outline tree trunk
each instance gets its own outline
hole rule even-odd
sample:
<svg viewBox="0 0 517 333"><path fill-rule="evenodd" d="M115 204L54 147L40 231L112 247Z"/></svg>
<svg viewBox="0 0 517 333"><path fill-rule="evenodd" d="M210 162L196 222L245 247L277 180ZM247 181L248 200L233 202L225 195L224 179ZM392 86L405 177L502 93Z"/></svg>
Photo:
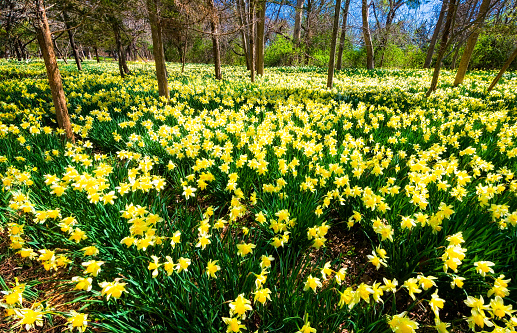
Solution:
<svg viewBox="0 0 517 333"><path fill-rule="evenodd" d="M182 55L182 64L181 73L184 73L185 65L186 61L186 57L187 45L187 40L186 38L183 46Z"/></svg>
<svg viewBox="0 0 517 333"><path fill-rule="evenodd" d="M169 99L169 91L167 79L166 66L165 59L162 36L162 28L160 20L158 13L157 5L155 0L147 0L146 2L149 15L149 19L151 27L152 38L153 44L153 53L155 61L156 72L158 84L159 95Z"/></svg>
<svg viewBox="0 0 517 333"><path fill-rule="evenodd" d="M456 50L454 53L454 54L451 61L450 69L453 70L456 68L456 65L460 50L461 50L461 44L463 43L458 43Z"/></svg>
<svg viewBox="0 0 517 333"><path fill-rule="evenodd" d="M367 53L367 69L369 70L374 69L373 46L371 38L368 20L368 11L369 7L366 0L362 0L362 27L364 39L365 44Z"/></svg>
<svg viewBox="0 0 517 333"><path fill-rule="evenodd" d="M16 54L17 59L18 61L22 61L22 57L20 51L18 47L18 45L17 41L14 41L13 43L13 47Z"/></svg>
<svg viewBox="0 0 517 333"><path fill-rule="evenodd" d="M309 65L310 53L311 46L312 28L311 21L312 23L312 10L313 0L307 0L306 18L306 24L305 43L306 47L305 54L305 65Z"/></svg>
<svg viewBox="0 0 517 333"><path fill-rule="evenodd" d="M249 55L249 51L248 42L246 34L247 29L244 27L247 26L247 21L245 7L243 0L238 0L236 1L237 11L237 15L239 24L241 27L240 31L243 44L243 48L246 62L247 70L250 70Z"/></svg>
<svg viewBox="0 0 517 333"><path fill-rule="evenodd" d="M500 71L496 77L492 82L488 89L488 93L491 91L501 78L502 77L504 73L515 59L516 57L517 59L517 48L516 48L505 63Z"/></svg>
<svg viewBox="0 0 517 333"><path fill-rule="evenodd" d="M446 17L446 21L441 41L440 43L440 47L435 66L433 74L432 82L430 87L426 94L426 98L430 96L432 92L436 90L437 85L440 72L441 66L442 61L448 46L448 40L456 13L457 6L456 3L457 0L449 0L449 3Z"/></svg>
<svg viewBox="0 0 517 333"><path fill-rule="evenodd" d="M67 109L65 96L63 88L60 74L53 48L51 35L43 3L43 0L36 0L36 29L38 41L45 64L50 87L57 120L59 128L63 129L67 140L74 141L74 137Z"/></svg>
<svg viewBox="0 0 517 333"><path fill-rule="evenodd" d="M340 13L341 9L341 0L336 0L335 9L332 37L331 42L331 46L328 73L327 84L327 88L332 88L333 84L335 57L336 46L338 30Z"/></svg>
<svg viewBox="0 0 517 333"><path fill-rule="evenodd" d="M26 60L28 59L27 52L26 53L25 48L23 44L20 39L18 39L18 43L19 47L22 60Z"/></svg>
<svg viewBox="0 0 517 333"><path fill-rule="evenodd" d="M73 54L78 70L81 71L82 69L81 61L80 61L78 52L77 47L74 40L73 32L74 31L70 30L70 26L68 20L68 16L66 12L67 11L63 11L63 17L65 25L65 27L68 31L67 30L68 33L70 45L72 49Z"/></svg>
<svg viewBox="0 0 517 333"><path fill-rule="evenodd" d="M379 63L379 67L383 67L384 63L384 59L387 45L388 45L389 34L391 29L392 24L396 14L396 9L391 7L387 15L384 32L382 33L382 37L380 45L381 58Z"/></svg>
<svg viewBox="0 0 517 333"><path fill-rule="evenodd" d="M122 78L124 78L126 74L130 74L130 70L128 69L124 50L122 46L122 44L120 32L120 28L117 22L114 21L112 24L113 31L115 36L117 59L118 57L119 70Z"/></svg>
<svg viewBox="0 0 517 333"><path fill-rule="evenodd" d="M443 0L442 6L441 9L437 23L431 39L429 47L424 64L424 69L426 69L430 68L435 47L439 34L440 34L444 16L445 16L446 10L447 10L448 0Z"/></svg>
<svg viewBox="0 0 517 333"><path fill-rule="evenodd" d="M265 20L266 2L263 0L258 3L259 8L257 12L257 23L256 46L256 69L258 75L264 75L264 44L265 24Z"/></svg>
<svg viewBox="0 0 517 333"><path fill-rule="evenodd" d="M299 44L299 43L301 36L301 25L303 13L303 7L305 0L297 0L295 12L295 22L293 34L293 39L294 45L296 48Z"/></svg>
<svg viewBox="0 0 517 333"><path fill-rule="evenodd" d="M220 49L218 31L218 23L217 12L215 7L214 0L207 0L208 4L211 9L211 16L212 14L210 25L211 23L212 44L213 48L213 52L215 71L215 77L218 81L222 79L221 66L220 53Z"/></svg>
<svg viewBox="0 0 517 333"><path fill-rule="evenodd" d="M344 44L346 37L347 23L350 0L346 0L345 2L345 6L343 16L341 33L339 47L337 60L336 67L337 71L342 69L342 57L344 49Z"/></svg>
<svg viewBox="0 0 517 333"><path fill-rule="evenodd" d="M476 20L479 22L473 27L474 31L473 32L468 39L465 49L461 58L457 73L454 82L454 86L457 86L463 82L470 60L479 36L482 27L484 23L485 18L488 12L491 0L483 0L480 7Z"/></svg>
<svg viewBox="0 0 517 333"><path fill-rule="evenodd" d="M94 50L97 63L100 63L99 54L98 55L98 50L97 46L94 46Z"/></svg>
<svg viewBox="0 0 517 333"><path fill-rule="evenodd" d="M66 55L63 55L63 54L59 48L57 44L57 43L56 39L53 39L53 44L54 48L58 55L59 56L63 59L64 63L67 64L67 62Z"/></svg>
<svg viewBox="0 0 517 333"><path fill-rule="evenodd" d="M249 45L250 49L249 55L250 53L250 64L251 82L255 82L255 36L255 24L251 23L250 26L250 36L249 41L250 41ZM255 5L254 0L250 0L249 9L249 22L253 22L255 15Z"/></svg>

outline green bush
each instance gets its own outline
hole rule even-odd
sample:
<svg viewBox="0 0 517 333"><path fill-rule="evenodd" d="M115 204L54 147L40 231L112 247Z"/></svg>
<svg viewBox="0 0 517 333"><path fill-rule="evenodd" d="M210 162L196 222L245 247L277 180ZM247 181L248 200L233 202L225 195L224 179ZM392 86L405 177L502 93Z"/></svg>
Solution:
<svg viewBox="0 0 517 333"><path fill-rule="evenodd" d="M272 67L283 66L288 65L292 65L293 59L296 52L293 47L293 43L285 38L278 36L272 41L274 42L265 49L264 62L265 66Z"/></svg>

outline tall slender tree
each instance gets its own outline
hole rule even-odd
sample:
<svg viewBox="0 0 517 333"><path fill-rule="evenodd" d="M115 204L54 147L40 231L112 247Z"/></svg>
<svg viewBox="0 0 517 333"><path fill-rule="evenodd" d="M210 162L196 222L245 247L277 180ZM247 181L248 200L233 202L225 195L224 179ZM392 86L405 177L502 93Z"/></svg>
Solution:
<svg viewBox="0 0 517 333"><path fill-rule="evenodd" d="M155 61L156 72L158 84L159 96L164 96L167 100L169 97L169 90L168 86L165 59L162 36L162 28L161 19L159 14L157 2L154 0L146 0L146 5L147 7L153 43L153 53Z"/></svg>
<svg viewBox="0 0 517 333"><path fill-rule="evenodd" d="M449 45L449 36L453 27L454 20L456 15L457 4L458 0L449 0L449 2L446 17L446 21L440 44L440 47L433 73L433 75L430 87L426 93L426 97L430 96L432 92L436 90L437 85L441 68L441 64L446 52Z"/></svg>
<svg viewBox="0 0 517 333"><path fill-rule="evenodd" d="M264 75L264 41L265 27L266 5L266 0L259 0L257 4L257 9L256 32L256 69L258 75Z"/></svg>
<svg viewBox="0 0 517 333"><path fill-rule="evenodd" d="M218 25L219 17L218 12L215 6L214 0L207 0L207 4L209 9L210 21L211 31L212 45L214 61L215 71L215 76L217 80L222 80L221 64L220 49L219 38Z"/></svg>
<svg viewBox="0 0 517 333"><path fill-rule="evenodd" d="M342 67L342 58L344 50L344 46L347 32L347 24L349 8L350 4L350 0L346 0L345 2L345 6L343 11L342 26L338 53L337 58L336 69L341 71Z"/></svg>
<svg viewBox="0 0 517 333"><path fill-rule="evenodd" d="M36 17L34 26L36 30L37 38L44 61L46 69L50 87L58 125L63 130L67 140L74 141L74 137L67 108L65 96L60 73L53 48L53 45L43 0L35 0L35 7Z"/></svg>
<svg viewBox="0 0 517 333"><path fill-rule="evenodd" d="M476 19L477 23L473 27L473 31L469 38L468 37L467 43L459 64L458 70L455 77L454 86L457 86L463 82L470 60L479 36L482 27L489 10L490 6L491 0L483 0L479 9L479 11Z"/></svg>
<svg viewBox="0 0 517 333"><path fill-rule="evenodd" d="M511 64L517 57L517 46L503 66L498 74L494 79L488 89L488 92L490 92L495 86L499 81L505 72Z"/></svg>
<svg viewBox="0 0 517 333"><path fill-rule="evenodd" d="M333 27L331 42L330 56L328 68L327 88L332 88L333 84L334 69L335 61L335 55L337 39L338 30L340 13L341 9L341 0L336 0Z"/></svg>
<svg viewBox="0 0 517 333"><path fill-rule="evenodd" d="M362 0L362 29L364 41L366 47L367 57L367 69L369 70L374 69L374 63L373 46L371 36L368 19L369 13L369 6L366 0Z"/></svg>
<svg viewBox="0 0 517 333"><path fill-rule="evenodd" d="M71 29L68 15L66 10L63 10L63 17L65 25L65 27L68 33L70 45L76 64L78 70L80 71L82 70L82 66L80 58L78 52L77 46L75 42L74 35L74 31Z"/></svg>
<svg viewBox="0 0 517 333"><path fill-rule="evenodd" d="M427 52L425 61L424 62L424 69L430 68L430 67L436 44L436 43L441 32L443 21L444 18L446 13L448 4L448 0L442 0L442 4L439 16L432 36L430 41L429 48Z"/></svg>

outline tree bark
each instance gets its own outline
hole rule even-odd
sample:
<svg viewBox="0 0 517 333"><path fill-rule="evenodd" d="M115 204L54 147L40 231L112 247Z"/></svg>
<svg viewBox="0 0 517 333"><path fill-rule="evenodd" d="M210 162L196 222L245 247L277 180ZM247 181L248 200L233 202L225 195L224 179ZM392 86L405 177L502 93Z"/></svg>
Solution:
<svg viewBox="0 0 517 333"><path fill-rule="evenodd" d="M484 0L482 1L476 20L479 22L473 28L474 30L468 39L465 49L462 55L454 83L454 86L457 86L463 82L470 60L479 36L482 27L484 23L485 18L488 12L491 0Z"/></svg>
<svg viewBox="0 0 517 333"><path fill-rule="evenodd" d="M208 4L211 9L211 16L212 14L210 25L211 23L211 27L212 43L214 60L215 72L215 77L218 81L222 79L221 66L220 53L220 49L218 31L218 25L217 12L215 7L214 0L207 0Z"/></svg>
<svg viewBox="0 0 517 333"><path fill-rule="evenodd" d="M379 67L383 67L384 63L384 59L387 45L388 45L389 35L391 28L392 25L395 18L397 8L395 6L399 5L390 1L390 9L388 12L386 20L384 32L382 32L382 36L381 40L380 45L381 58L379 63Z"/></svg>
<svg viewBox="0 0 517 333"><path fill-rule="evenodd" d="M100 63L99 54L98 55L98 50L97 46L94 46L94 50L97 64L98 63Z"/></svg>
<svg viewBox="0 0 517 333"><path fill-rule="evenodd" d="M343 16L341 33L339 47L337 59L336 67L337 71L342 69L342 57L344 49L344 45L346 37L347 23L350 0L346 0L345 2L345 6Z"/></svg>
<svg viewBox="0 0 517 333"><path fill-rule="evenodd" d="M246 63L247 70L250 70L249 50L247 36L246 35L247 28L244 27L247 26L248 19L247 21L245 6L243 0L238 0L236 1L237 11L237 15L239 23L239 24L242 28L240 29L242 41L243 43L243 47Z"/></svg>
<svg viewBox="0 0 517 333"><path fill-rule="evenodd" d="M433 76L430 88L429 89L426 94L426 98L430 96L432 92L436 90L437 85L440 72L441 66L442 61L448 46L448 40L456 13L457 6L456 3L457 0L449 0L449 3L446 16L446 21L442 37L440 44L440 47L435 66L433 73Z"/></svg>
<svg viewBox="0 0 517 333"><path fill-rule="evenodd" d="M257 23L256 46L256 69L258 75L264 75L264 44L265 24L265 20L266 2L263 0L261 0L258 5L259 7L257 13Z"/></svg>
<svg viewBox="0 0 517 333"><path fill-rule="evenodd" d="M60 74L52 44L52 40L43 2L43 0L36 0L36 25L37 38L45 64L57 120L59 128L63 129L67 140L74 141L74 137L67 109L65 96L63 88Z"/></svg>
<svg viewBox="0 0 517 333"><path fill-rule="evenodd" d="M53 39L53 46L58 55L58 56L62 58L65 64L67 64L67 62L66 55L63 55L63 54L59 48L57 44L57 43L56 39Z"/></svg>
<svg viewBox="0 0 517 333"><path fill-rule="evenodd" d="M305 54L305 65L309 65L310 53L311 46L312 30L312 24L311 26L312 20L313 0L307 0L306 17L306 24L305 43L306 47Z"/></svg>
<svg viewBox="0 0 517 333"><path fill-rule="evenodd" d="M301 39L301 24L303 13L303 7L305 0L297 0L295 12L295 22L293 34L293 39L294 45L295 47L299 45L300 37Z"/></svg>
<svg viewBox="0 0 517 333"><path fill-rule="evenodd" d="M374 69L373 46L371 38L368 20L368 11L369 7L366 0L362 0L362 27L364 39L365 44L367 53L367 69L370 70Z"/></svg>
<svg viewBox="0 0 517 333"><path fill-rule="evenodd" d="M500 71L496 77L492 82L488 89L488 93L492 90L501 78L505 72L511 64L517 57L517 48L516 48L505 63Z"/></svg>
<svg viewBox="0 0 517 333"><path fill-rule="evenodd" d="M124 78L126 74L130 74L130 71L127 65L124 49L123 50L120 32L120 28L117 22L113 20L112 24L112 28L114 33L118 58L119 70L122 78Z"/></svg>
<svg viewBox="0 0 517 333"><path fill-rule="evenodd" d="M150 21L153 44L153 53L155 61L156 72L158 84L159 95L169 99L169 90L168 85L165 59L162 36L162 27L159 15L158 14L157 3L153 0L147 0L146 2L149 15L149 21Z"/></svg>
<svg viewBox="0 0 517 333"><path fill-rule="evenodd" d="M429 47L424 64L424 69L429 69L432 61L432 58L437 40L440 33L446 11L447 10L448 0L443 0L441 9L438 20L436 24L435 29L432 36Z"/></svg>
<svg viewBox="0 0 517 333"><path fill-rule="evenodd" d="M336 0L335 9L332 37L331 42L331 46L328 72L327 83L327 88L332 88L333 84L335 57L336 46L338 30L340 13L341 9L341 0Z"/></svg>
<svg viewBox="0 0 517 333"><path fill-rule="evenodd" d="M255 24L253 22L255 15L255 0L250 0L249 9L249 22L251 22L250 26L250 35L249 42L250 40L249 46L250 50L249 55L250 53L250 64L251 82L255 82L255 41L254 43L255 37Z"/></svg>
<svg viewBox="0 0 517 333"><path fill-rule="evenodd" d="M74 39L73 32L70 28L70 25L68 21L68 16L66 12L67 11L63 11L63 17L65 25L65 27L68 31L69 40L70 44L76 64L78 70L81 71L82 67L77 48L76 44Z"/></svg>

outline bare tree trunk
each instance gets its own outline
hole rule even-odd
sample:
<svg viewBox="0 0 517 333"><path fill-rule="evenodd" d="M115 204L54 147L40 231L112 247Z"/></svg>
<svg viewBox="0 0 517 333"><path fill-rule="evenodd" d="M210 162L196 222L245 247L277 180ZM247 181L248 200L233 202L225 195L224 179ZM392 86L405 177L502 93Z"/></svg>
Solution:
<svg viewBox="0 0 517 333"><path fill-rule="evenodd" d="M94 46L94 50L97 63L100 63L99 54L98 55L98 50L97 46Z"/></svg>
<svg viewBox="0 0 517 333"><path fill-rule="evenodd" d="M383 31L380 46L381 58L379 62L379 67L383 67L385 54L388 43L389 35L393 21L395 18L396 12L396 8L392 7L389 11L387 15L384 32ZM394 4L390 0L390 4L393 6Z"/></svg>
<svg viewBox="0 0 517 333"><path fill-rule="evenodd" d="M488 93L492 90L501 78L505 72L511 64L517 57L517 48L516 48L505 63L500 71L496 77L492 82L488 89Z"/></svg>
<svg viewBox="0 0 517 333"><path fill-rule="evenodd" d="M454 54L451 61L450 69L453 70L456 68L457 58L458 60L460 49L461 51L461 44L463 43L458 43L456 50L455 49Z"/></svg>
<svg viewBox="0 0 517 333"><path fill-rule="evenodd" d="M218 24L217 11L215 7L214 0L207 0L212 13L211 22L210 21L211 27L212 41L214 61L215 71L215 77L218 81L222 79L221 66L220 53L220 49L218 31Z"/></svg>
<svg viewBox="0 0 517 333"><path fill-rule="evenodd" d="M63 88L60 74L53 48L51 35L43 3L43 0L36 0L36 29L38 41L45 64L50 87L57 120L59 127L64 130L66 139L74 142L74 137L67 109L65 96Z"/></svg>
<svg viewBox="0 0 517 333"><path fill-rule="evenodd" d="M294 45L295 47L299 45L300 37L301 39L301 25L303 13L303 7L305 0L297 0L295 14L295 22L293 34L293 39Z"/></svg>
<svg viewBox="0 0 517 333"><path fill-rule="evenodd" d="M473 28L474 30L468 39L465 49L461 58L458 70L454 82L454 86L457 86L463 82L470 60L479 36L482 27L484 23L485 18L488 12L491 0L483 0L482 2L476 19L478 22Z"/></svg>
<svg viewBox="0 0 517 333"><path fill-rule="evenodd" d="M431 39L429 47L424 64L424 69L430 68L435 47L439 34L440 34L443 21L447 9L448 1L449 0L443 0L441 9L437 23Z"/></svg>
<svg viewBox="0 0 517 333"><path fill-rule="evenodd" d="M365 45L366 45L367 57L367 69L370 70L374 68L373 47L370 32L368 20L368 11L369 7L367 3L367 0L362 0L362 27Z"/></svg>
<svg viewBox="0 0 517 333"><path fill-rule="evenodd" d="M306 15L307 18L306 23L305 44L306 45L305 56L305 65L309 65L310 53L311 46L312 30L312 12L313 0L307 0L307 4Z"/></svg>
<svg viewBox="0 0 517 333"><path fill-rule="evenodd" d="M264 44L265 24L265 20L266 2L263 0L261 0L258 5L259 7L257 13L257 23L256 46L256 54L257 52L256 61L256 65L257 75L264 75Z"/></svg>
<svg viewBox="0 0 517 333"><path fill-rule="evenodd" d="M449 3L446 17L446 21L442 37L440 44L440 47L435 66L433 73L433 76L430 88L429 89L426 94L426 98L430 96L432 92L436 90L437 85L440 72L441 66L442 61L448 46L448 40L456 13L457 6L456 3L457 0L449 0Z"/></svg>
<svg viewBox="0 0 517 333"><path fill-rule="evenodd" d="M18 38L18 43L19 47L22 60L26 60L28 58L27 55L27 51L26 53L25 48L21 40L19 39Z"/></svg>
<svg viewBox="0 0 517 333"><path fill-rule="evenodd" d="M249 38L250 43L249 44L250 50L249 55L250 53L250 62L251 82L255 82L255 42L254 44L255 36L255 25L253 22L255 15L255 0L250 0L249 9L249 13L250 31L250 40Z"/></svg>
<svg viewBox="0 0 517 333"><path fill-rule="evenodd" d="M182 63L181 73L184 73L185 65L186 61L186 57L188 42L188 29L185 29L184 43L181 57Z"/></svg>
<svg viewBox="0 0 517 333"><path fill-rule="evenodd" d="M22 61L22 57L20 51L18 47L18 44L16 40L14 43L13 41L13 47L16 54L17 59L18 61Z"/></svg>
<svg viewBox="0 0 517 333"><path fill-rule="evenodd" d="M147 0L146 3L150 21L153 44L153 53L155 61L156 72L158 84L159 95L169 99L169 90L168 86L166 68L164 51L162 37L162 28L158 11L156 2L153 0Z"/></svg>
<svg viewBox="0 0 517 333"><path fill-rule="evenodd" d="M248 25L247 24L247 20L245 8L245 4L244 4L243 0L238 0L236 1L237 9L237 15L239 23L239 24L242 28L240 29L241 33L241 36L243 44L243 48L246 62L247 70L250 70L249 55L249 51L248 42L246 34L246 30L248 30L243 27Z"/></svg>
<svg viewBox="0 0 517 333"><path fill-rule="evenodd" d="M335 9L332 37L331 42L331 46L328 73L327 84L327 88L331 89L333 85L334 67L335 59L335 55L337 39L338 30L341 7L341 0L336 0Z"/></svg>
<svg viewBox="0 0 517 333"><path fill-rule="evenodd" d="M112 25L113 30L115 38L116 45L118 58L119 70L122 78L124 78L126 74L130 74L130 71L127 66L125 54L122 44L120 32L120 28L117 22L113 22Z"/></svg>
<svg viewBox="0 0 517 333"><path fill-rule="evenodd" d="M66 55L63 55L57 44L57 43L56 39L53 39L53 44L54 48L56 51L58 55L58 56L62 58L65 64L67 64L67 62Z"/></svg>
<svg viewBox="0 0 517 333"><path fill-rule="evenodd" d="M69 40L72 50L76 65L79 71L83 70L82 69L81 61L80 61L78 52L77 47L74 40L73 32L70 28L70 26L68 20L68 16L66 12L67 11L63 11L63 17L65 25L65 27L68 31Z"/></svg>
<svg viewBox="0 0 517 333"><path fill-rule="evenodd" d="M338 54L336 66L337 71L342 69L342 57L344 49L344 44L346 37L347 23L350 0L346 0L345 2L345 6L343 14L342 25L340 40Z"/></svg>

